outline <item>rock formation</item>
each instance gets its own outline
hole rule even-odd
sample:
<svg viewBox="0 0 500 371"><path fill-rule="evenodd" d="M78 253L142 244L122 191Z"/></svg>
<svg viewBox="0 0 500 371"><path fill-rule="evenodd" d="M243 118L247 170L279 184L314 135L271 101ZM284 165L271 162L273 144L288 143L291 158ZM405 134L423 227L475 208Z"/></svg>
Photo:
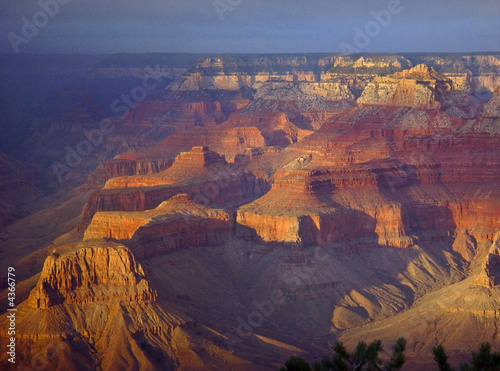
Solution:
<svg viewBox="0 0 500 371"><path fill-rule="evenodd" d="M451 81L443 76L438 74L431 68L423 64L420 64L408 70L396 73L392 76L388 77L377 77L370 83L366 87L358 101L359 104L379 104L410 107L420 109L439 109L442 105L442 100L441 96L452 88Z"/></svg>
<svg viewBox="0 0 500 371"><path fill-rule="evenodd" d="M484 106L484 111L483 116L489 118L499 118L500 116L500 85L498 85L493 92L493 95L489 102Z"/></svg>
<svg viewBox="0 0 500 371"><path fill-rule="evenodd" d="M475 284L483 286L487 288L491 288L500 285L500 234L498 232L485 260L481 266L481 272L476 276L475 280Z"/></svg>
<svg viewBox="0 0 500 371"><path fill-rule="evenodd" d="M148 303L155 300L156 292L150 289L141 266L136 261L131 252L123 245L105 243L100 246L96 244L81 244L65 246L60 249L61 253L55 252L50 255L45 262L40 278L35 289L31 292L28 303L35 308L49 308L60 303L90 303L102 301L110 302L116 301Z"/></svg>
<svg viewBox="0 0 500 371"><path fill-rule="evenodd" d="M152 159L147 157L147 155L135 154L126 154L122 155L118 155L115 159L101 163L94 173L91 176L90 182L98 184L103 184L110 179L118 177L152 174L166 170L172 164L171 160L164 158Z"/></svg>
<svg viewBox="0 0 500 371"><path fill-rule="evenodd" d="M219 244L230 237L232 228L229 214L223 211L197 204L186 194L179 194L162 203L155 209L142 212L100 212L94 215L92 221L84 233L84 240L102 239L111 238L119 240L132 246L135 255L140 257L164 254L171 250L182 248L208 246Z"/></svg>
<svg viewBox="0 0 500 371"><path fill-rule="evenodd" d="M166 90L153 92L125 116L113 118L114 131L67 176L87 182L70 193L58 192L51 198L29 203L44 194L35 192L34 168L4 165L2 203L10 216L19 213L20 205L38 213L8 228L10 251L0 249L2 264L26 270L19 283L19 336L24 341L18 352L25 366L31 353L41 351L55 340L63 342L57 357L47 358L52 369L109 369L260 370L273 369L293 351L315 360L327 353L336 338L350 344L379 337L387 343L401 335L409 337L408 362L422 369L432 362L429 350L440 341L457 356L467 354L483 340L499 347L495 330L499 318L500 139L498 74L500 63L497 55L317 55L302 56L281 55L201 57L181 78L173 67L161 71L164 76L177 76ZM79 105L63 122L54 123L50 131L77 143L79 131L95 127L91 110ZM96 68L95 75L141 74L137 70ZM7 199L17 187L33 197L23 202ZM57 235L55 225L67 216L67 228ZM25 247L24 227L29 226L30 245ZM46 218L47 232L42 232L41 219ZM96 166L90 177L88 167Z"/></svg>
<svg viewBox="0 0 500 371"><path fill-rule="evenodd" d="M265 139L259 129L255 127L229 127L223 128L221 124L218 128L203 129L199 128L195 130L187 131L188 130L179 131L163 140L156 146L150 149L151 152L164 155L170 153L177 154L184 151L189 151L192 147L199 146L207 147L212 151L224 156L227 161L233 161L238 154L242 154L248 149L263 147L266 145Z"/></svg>
<svg viewBox="0 0 500 371"><path fill-rule="evenodd" d="M96 244L82 244L64 246L49 255L45 262L41 276L35 288L31 293L28 302L32 307L46 309L62 303L89 303L107 301L147 303L154 301L157 295L155 291L150 289L142 268L136 261L133 254L125 246L110 243Z"/></svg>
<svg viewBox="0 0 500 371"><path fill-rule="evenodd" d="M33 350L37 361L54 369L92 369L121 370L129 368L136 369L214 369L223 367L226 362L250 367L249 363L234 356L220 347L224 340L223 336L187 317L183 318L162 308L158 302L157 291L149 286L143 269L129 249L117 243L101 241L94 241L60 246L47 258L39 280L26 302L20 305L17 326L17 351L21 354ZM19 357L17 361L28 366L37 366L32 360ZM211 358L216 354L217 360Z"/></svg>
<svg viewBox="0 0 500 371"><path fill-rule="evenodd" d="M132 176L124 178L118 177L109 180L103 189L92 194L84 209L84 216L79 228L84 230L95 213L101 211L143 211L155 208L164 201L180 193L186 193L192 196L194 200L198 202L218 205L240 203L251 198L256 194L263 194L268 188L265 178L244 171L244 165L239 163L228 164L223 156L211 151L207 147L198 146L187 152L181 152L176 158L172 166L163 172L145 176Z"/></svg>

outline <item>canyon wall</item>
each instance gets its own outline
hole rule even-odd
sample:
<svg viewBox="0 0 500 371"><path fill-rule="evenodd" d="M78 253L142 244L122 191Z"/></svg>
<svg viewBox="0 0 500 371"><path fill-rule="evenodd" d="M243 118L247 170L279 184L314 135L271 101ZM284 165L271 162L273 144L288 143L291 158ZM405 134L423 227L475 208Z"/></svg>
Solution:
<svg viewBox="0 0 500 371"><path fill-rule="evenodd" d="M52 254L46 259L42 273L36 287L30 294L28 303L35 308L41 308L45 309L63 303L81 303L105 301L150 302L155 300L156 292L150 289L143 272L141 265L137 263L133 254L123 245L106 243L88 245L83 243L64 247L69 251Z"/></svg>

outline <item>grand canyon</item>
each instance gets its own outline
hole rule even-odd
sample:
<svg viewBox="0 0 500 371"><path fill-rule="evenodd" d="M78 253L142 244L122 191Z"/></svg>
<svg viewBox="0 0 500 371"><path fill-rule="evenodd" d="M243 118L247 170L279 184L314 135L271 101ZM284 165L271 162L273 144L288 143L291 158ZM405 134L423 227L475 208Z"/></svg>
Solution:
<svg viewBox="0 0 500 371"><path fill-rule="evenodd" d="M1 368L10 366L4 345L9 343L7 308L9 287L5 271L12 266L16 274L16 367L28 370L276 370L292 353L312 362L331 353L331 345L340 340L352 349L359 341L383 340L385 357L398 337L407 338L406 369L427 369L433 365L432 348L443 343L453 365L466 360L481 342L489 342L495 350L500 349L498 326L500 311L500 53L312 54L275 54L193 55L159 54L43 57L3 55L2 66L17 82L22 75L27 86L36 82L49 91L34 111L22 112L22 100L33 103L35 97L9 92L17 113L7 112L2 119L19 123L4 133L12 138L0 157L0 238L1 306L0 333L2 341Z"/></svg>

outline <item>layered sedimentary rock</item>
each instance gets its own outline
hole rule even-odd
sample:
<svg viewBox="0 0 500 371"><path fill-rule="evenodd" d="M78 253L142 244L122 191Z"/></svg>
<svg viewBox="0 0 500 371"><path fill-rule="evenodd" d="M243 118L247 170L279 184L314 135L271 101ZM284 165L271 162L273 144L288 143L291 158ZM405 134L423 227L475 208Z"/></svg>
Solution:
<svg viewBox="0 0 500 371"><path fill-rule="evenodd" d="M209 151L207 147L199 146L194 146L191 151L181 152L176 158L172 165L165 171L160 174L149 176L140 176L118 177L110 179L105 185L104 189L130 188L151 187L158 185L172 184L191 179L203 177L208 177L213 170L219 167L224 167L226 164L225 158L214 152Z"/></svg>
<svg viewBox="0 0 500 371"><path fill-rule="evenodd" d="M442 112L405 108L372 106L353 109L347 114L338 116L335 122L323 126L320 130L284 151L277 157L296 156L294 160L275 172L271 191L262 198L238 209L237 223L254 231L254 238L271 241L318 243L329 238L331 242L347 240L354 237L372 239L379 245L405 247L411 246L418 240L444 240L453 230L470 231L480 241L491 238L500 221L498 214L484 204L496 205L499 190L495 179L499 170L499 159L494 149L498 142L498 137L487 134L455 134L466 123ZM478 188L472 185L479 177L485 182ZM339 224L350 225L349 232L339 228ZM247 231L246 236L253 235Z"/></svg>
<svg viewBox="0 0 500 371"><path fill-rule="evenodd" d="M468 354L473 342L490 341L497 345L499 255L497 234L500 227L500 173L497 71L497 56L323 56L305 58L286 56L228 56L204 59L165 91L153 93L125 117L115 119L115 131L102 148L129 147L129 151L101 164L86 187L100 188L89 197L78 229L56 240L37 284L35 277L19 286L19 296L26 295L36 282L27 302L20 305L19 334L32 343L19 354L28 354L49 338L71 338L71 349L50 365L74 370L74 363L64 363L75 354L83 355L82 368L92 369L97 363L106 369L257 369L280 363L292 351L302 352L313 360L325 355L336 338L354 342L382 337L386 343L402 335L411 339L408 353L414 360L429 357L432 347L442 340L457 354ZM28 264L46 257L43 251L28 257L15 249L16 259L5 252L1 261ZM91 115L75 110L81 130ZM63 330L65 323L73 323L75 331L68 336ZM232 348L235 356L220 348Z"/></svg>
<svg viewBox="0 0 500 371"><path fill-rule="evenodd" d="M337 171L293 171L281 172L277 175L271 191L263 197L238 209L236 220L238 224L254 231L256 238L267 242L274 241L281 242L329 244L358 239L361 247L363 239L385 246L407 247L413 244L413 240L405 234L413 229L418 230L419 226L411 224L408 215L414 210L408 210L408 205L394 204L384 204L377 194L377 178L372 169L366 168L352 173L344 169ZM369 202L365 202L357 207L353 205L349 208L335 201L335 193L358 192L363 189L368 189L368 197L374 198ZM242 236L252 237L251 233L242 228ZM419 229L431 229L437 225L430 225Z"/></svg>
<svg viewBox="0 0 500 371"><path fill-rule="evenodd" d="M183 91L212 90L218 90L235 91L244 87L253 87L258 84L277 81L314 83L325 82L327 86L335 74L344 73L364 74L372 77L378 74L384 74L391 73L412 67L412 63L403 56L394 55L383 57L362 57L355 59L349 56L329 56L319 59L312 57L293 58L279 57L256 58L250 59L244 58L238 59L234 58L208 58L199 62L194 69L187 74L184 80L176 84L176 89ZM248 72L250 68L254 70L253 73Z"/></svg>
<svg viewBox="0 0 500 371"><path fill-rule="evenodd" d="M137 229L147 223L149 218L149 215L141 213L119 212L98 212L93 216L92 221L85 231L83 240L103 238L126 239L130 239Z"/></svg>
<svg viewBox="0 0 500 371"><path fill-rule="evenodd" d="M432 69L423 64L419 64L411 69L396 73L390 77L378 77L366 87L358 101L359 104L380 104L410 107L424 109L436 109L440 108L442 104L442 100L441 96L452 88L451 81L438 74Z"/></svg>
<svg viewBox="0 0 500 371"><path fill-rule="evenodd" d="M103 189L128 188L151 187L157 185L178 183L184 181L203 177L207 177L217 169L227 164L223 156L211 151L207 147L199 146L195 146L190 151L182 152L176 157L172 165L165 171L159 174L148 176L140 176L118 177L109 180Z"/></svg>
<svg viewBox="0 0 500 371"><path fill-rule="evenodd" d="M349 187L361 187L366 180L354 177L349 179L347 174L337 174L325 171L288 170L290 171L278 171L275 175L274 183L270 192L261 198L249 204L245 205L238 210L236 222L242 226L250 228L255 231L256 235L264 241L292 242L297 243L318 243L322 241L336 242L356 236L362 237L371 233L370 228L374 226L368 215L352 213L335 203L332 198L335 189ZM357 226L349 230L342 229L342 220L348 220L350 225ZM376 182L373 175L372 182ZM362 229L366 229L365 234Z"/></svg>
<svg viewBox="0 0 500 371"><path fill-rule="evenodd" d="M88 244L82 243L64 246L54 252L46 259L42 273L36 287L31 292L28 302L32 307L45 309L63 303L84 303L105 301L110 302L136 302L144 303L154 301L157 295L155 291L150 289L142 268L136 261L134 256L129 249L122 245L107 242L98 244Z"/></svg>
<svg viewBox="0 0 500 371"><path fill-rule="evenodd" d="M117 239L130 246L136 255L140 257L162 254L174 249L215 245L227 240L231 236L232 226L231 219L228 213L219 209L215 209L195 203L188 194L179 194L162 203L155 209L142 212L100 212L94 215L92 221L84 233L84 240L108 238Z"/></svg>
<svg viewBox="0 0 500 371"><path fill-rule="evenodd" d="M497 288L487 288L474 285L469 278L461 282L450 285L425 295L410 309L385 320L372 323L344 332L340 338L347 346L352 347L360 340L369 341L380 339L385 343L389 343L399 336L404 336L408 341L406 354L412 366L419 369L432 362L426 361L436 344L443 344L449 354L459 353L468 356L468 351L477 351L478 344L487 339L495 339L494 330L498 321L498 306L500 302L500 294ZM458 364L461 357L451 357L454 364Z"/></svg>
<svg viewBox="0 0 500 371"><path fill-rule="evenodd" d="M319 73L326 70L327 66L324 60L313 57L297 57L267 56L251 58L239 58L232 56L228 57L208 58L199 61L192 71L189 72L184 80L176 85L176 89L183 90L221 90L232 91L246 87L250 87L257 83L280 80L293 82L294 81L314 82L318 80ZM277 72L281 70L284 72Z"/></svg>
<svg viewBox="0 0 500 371"><path fill-rule="evenodd" d="M180 193L188 193L195 201L205 204L213 204L217 205L241 203L263 193L269 189L265 178L244 171L244 164L236 163L228 164L223 157L205 147L200 146L178 155L172 166L163 172L149 176L140 176L110 179L103 189L92 194L84 209L84 217L79 227L83 231L90 222L93 215L100 211L143 211L155 208L164 201Z"/></svg>
<svg viewBox="0 0 500 371"><path fill-rule="evenodd" d="M414 64L426 64L453 81L456 88L468 90L483 101L487 101L491 98L491 94L500 83L498 72L500 67L500 60L498 55L470 55L462 56L458 55L452 56L422 55L413 59Z"/></svg>
<svg viewBox="0 0 500 371"><path fill-rule="evenodd" d="M225 337L187 317L183 317L166 310L159 304L156 290L150 288L143 269L129 249L117 243L100 241L99 243L89 242L61 246L47 258L39 280L28 300L17 307L19 315L16 325L17 351L21 354L33 352L37 361L52 369L103 369L117 371L129 368L136 369L220 369L229 362L239 365L248 364L221 348ZM17 363L26 366L37 366L30 358L18 357ZM7 360L2 356L1 365L6 365ZM217 361L211 358L217 353Z"/></svg>
<svg viewBox="0 0 500 371"><path fill-rule="evenodd" d="M183 129L200 126L205 127L215 126L225 120L227 112L235 109L230 97L226 97L224 108L216 96L214 99L198 93L189 94L186 92L175 90L168 90L161 99L153 99L147 100L141 103L125 117L125 121L122 125L127 132L134 133L140 132L140 129L149 136L171 133L173 128ZM235 99L237 103L241 99L236 92Z"/></svg>
<svg viewBox="0 0 500 371"><path fill-rule="evenodd" d="M145 176L130 176L124 177L122 176L109 179L104 185L103 189L126 189L133 188L150 187L159 186L178 183L178 179L168 179L152 176L143 175Z"/></svg>
<svg viewBox="0 0 500 371"><path fill-rule="evenodd" d="M223 156L221 156L211 151L206 147L200 146L196 146L187 152L181 152L176 158L172 166L168 171L168 173L174 176L182 176L183 174L187 174L192 177L194 177L206 175L206 171L210 171L210 167L222 166L226 165L226 161Z"/></svg>
<svg viewBox="0 0 500 371"><path fill-rule="evenodd" d="M119 155L113 160L101 163L90 177L91 182L103 184L108 180L112 178L135 175L139 175L154 174L165 170L172 164L172 160L165 158L161 158L153 159L141 154L122 154L124 155Z"/></svg>
<svg viewBox="0 0 500 371"><path fill-rule="evenodd" d="M497 233L494 241L491 247L488 252L487 256L481 267L480 273L474 278L474 283L477 285L483 286L487 288L491 288L500 285L500 233Z"/></svg>
<svg viewBox="0 0 500 371"><path fill-rule="evenodd" d="M208 129L199 129L187 131L188 130L179 131L162 141L156 146L150 149L151 152L164 154L173 153L177 154L182 151L187 151L195 146L202 146L207 147L212 151L225 156L226 160L231 161L239 154L243 154L247 149L258 148L266 146L265 138L257 127L237 127L235 128L226 126Z"/></svg>
<svg viewBox="0 0 500 371"><path fill-rule="evenodd" d="M488 103L484 105L483 117L490 118L499 118L500 116L500 84L496 86L492 97Z"/></svg>
<svg viewBox="0 0 500 371"><path fill-rule="evenodd" d="M247 105L240 111L236 112L229 118L229 122L253 124L259 116L263 116L263 119L259 120L259 127L268 131L272 131L268 116L278 115L282 112L286 114L288 120L301 129L309 130L318 128L326 121L336 113L350 107L354 100L354 96L348 87L346 81L341 81L334 83L307 83L273 82L265 83L256 86L257 91L253 101Z"/></svg>

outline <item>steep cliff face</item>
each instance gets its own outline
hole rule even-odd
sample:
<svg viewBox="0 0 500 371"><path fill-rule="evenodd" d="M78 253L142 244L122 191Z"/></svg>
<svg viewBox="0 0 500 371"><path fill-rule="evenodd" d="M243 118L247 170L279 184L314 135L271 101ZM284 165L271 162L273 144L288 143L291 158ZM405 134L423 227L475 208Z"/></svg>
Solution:
<svg viewBox="0 0 500 371"><path fill-rule="evenodd" d="M334 193L341 190L376 186L376 177L365 169L365 174L359 173L351 174L344 169L337 172L325 170L308 171L304 170L296 170L278 171L275 175L274 183L271 190L263 197L238 209L236 221L239 225L243 226L242 235L248 238L253 236L245 231L247 227L255 231L255 238L267 241L302 243L335 243L354 238L373 238L375 226L377 222L375 218L375 208L372 216L359 210L347 209L333 200ZM378 231L384 229L383 213L380 207L378 211L379 222ZM345 224L353 227L348 229L344 228Z"/></svg>
<svg viewBox="0 0 500 371"><path fill-rule="evenodd" d="M483 117L490 118L499 118L500 116L500 84L498 84L494 89L492 98L484 105Z"/></svg>
<svg viewBox="0 0 500 371"><path fill-rule="evenodd" d="M138 213L134 214L121 212L99 212L94 215L90 224L84 232L84 240L104 238L125 239L130 239L140 226L145 225L148 220L148 216Z"/></svg>
<svg viewBox="0 0 500 371"><path fill-rule="evenodd" d="M160 255L172 250L183 248L209 246L219 244L231 236L232 226L230 215L223 210L215 209L195 203L188 194L179 194L164 202L154 209L141 212L100 212L94 215L84 234L84 240L111 238L117 239L130 246L136 256L140 257Z"/></svg>
<svg viewBox="0 0 500 371"><path fill-rule="evenodd" d="M445 231L452 231L455 227L449 210L436 206L409 202L403 198L396 202L389 202L381 197L380 188L386 187L385 177L376 174L380 169L369 168L353 173L346 171L297 172L284 175L276 179L270 192L250 204L245 205L238 210L236 222L244 227L241 232L243 237L266 241L303 243L308 244L339 243L343 242L356 245L360 247L372 245L399 247L410 247L416 242L415 235L423 235L430 231L435 231L439 234ZM411 180L400 178L398 187L408 187ZM255 234L250 233L244 228L250 228Z"/></svg>
<svg viewBox="0 0 500 371"><path fill-rule="evenodd" d="M357 102L360 104L382 104L409 107L423 109L437 109L441 107L442 103L442 95L451 90L452 86L451 80L447 79L443 76L438 74L432 69L423 64L419 64L411 69L396 73L389 77L378 77L368 84Z"/></svg>
<svg viewBox="0 0 500 371"><path fill-rule="evenodd" d="M250 149L264 147L266 143L261 131L256 126L250 126L232 127L226 124L222 124L214 128L196 128L189 130L179 130L166 138L153 147L148 148L148 152L157 156L175 156L182 152L189 151L192 147L199 146L207 147L212 151L224 156L228 162L233 162L235 157L244 153Z"/></svg>
<svg viewBox="0 0 500 371"><path fill-rule="evenodd" d="M226 162L224 158L216 153L211 151L206 147L200 146L196 146L187 152L181 152L176 158L172 166L168 171L169 175L178 176L182 174L189 174L189 176L195 176L206 175L206 171L210 171L210 167L225 166Z"/></svg>
<svg viewBox="0 0 500 371"><path fill-rule="evenodd" d="M182 83L178 88L180 90L191 90L195 91L200 90L231 90L236 91L240 89L240 87L247 87L251 86L254 79L250 76L246 74L223 75L213 76L207 76L199 72L188 74Z"/></svg>
<svg viewBox="0 0 500 371"><path fill-rule="evenodd" d="M242 88L251 87L259 83L279 80L293 82L317 82L319 74L328 68L328 60L317 58L311 56L297 57L273 56L249 58L245 57L241 58L230 56L222 58L208 58L199 61L192 71L187 74L184 80L176 84L175 88L182 91L215 90L237 91Z"/></svg>
<svg viewBox="0 0 500 371"><path fill-rule="evenodd" d="M500 84L500 77L498 72L491 72L487 73L484 73L477 76L473 76L471 79L471 87L474 94L484 101L486 101L491 97L491 93L495 91L495 90ZM500 66L495 68L500 69Z"/></svg>
<svg viewBox="0 0 500 371"><path fill-rule="evenodd" d="M304 130L317 129L336 113L352 106L354 96L346 81L339 81L320 83L307 83L273 82L259 84L255 86L256 92L253 100L240 111L235 112L228 120L233 123L242 122L250 124L259 121L259 127L270 131L268 115L284 113L294 125Z"/></svg>
<svg viewBox="0 0 500 371"><path fill-rule="evenodd" d="M112 178L135 175L139 175L154 174L165 170L172 165L172 160L165 158L152 159L147 157L147 155L135 154L133 156L127 155L122 155L110 161L101 163L88 179L93 184L103 184L107 181Z"/></svg>
<svg viewBox="0 0 500 371"><path fill-rule="evenodd" d="M330 72L337 71L341 71L346 69L363 70L364 73L371 70L372 74L384 74L394 72L394 70L400 70L410 68L412 67L412 63L406 58L400 55L384 56L375 57L367 56L363 56L356 59L348 55L343 56L335 56L332 61L334 65L330 68Z"/></svg>
<svg viewBox="0 0 500 371"><path fill-rule="evenodd" d="M475 135L458 133L466 123L442 112L405 108L372 106L352 109L344 115L338 115L334 123L325 124L321 129L275 157L293 160L284 166L274 172L272 189L265 196L239 208L236 222L245 228L241 229L243 237L264 241L312 243L347 241L354 238L369 240L381 246L410 247L420 240L447 240L454 230L469 230L479 242L491 238L499 223L498 214L484 204L497 205L498 186L494 179L499 170L499 160L494 149L499 137L479 133ZM484 179L480 187L474 179ZM347 230L338 225L351 225Z"/></svg>
<svg viewBox="0 0 500 371"><path fill-rule="evenodd" d="M112 302L131 302L144 303L154 301L157 295L155 291L150 289L142 268L136 261L131 251L122 245L112 243L90 244L81 243L62 247L47 258L40 278L36 286L31 293L28 302L32 307L46 309L62 303L69 303Z"/></svg>
<svg viewBox="0 0 500 371"><path fill-rule="evenodd" d="M442 341L457 354L469 354L472 343L490 341L497 346L500 265L498 237L500 226L500 129L498 107L498 56L326 56L308 57L276 56L229 56L203 59L170 87L142 101L126 118L115 118L116 131L108 137L102 151L125 152L101 164L85 186L96 189L87 200L78 229L55 240L39 278L20 283L19 292L29 299L20 306L19 333L28 345L19 351L26 365L31 354L58 338L69 345L48 363L54 369L229 369L253 371L280 363L293 350L315 359L329 351L329 343L339 337L349 343L380 337L387 343L404 334L411 340L408 352L413 361L428 357L433 346ZM42 250L33 255L2 250L1 262L26 266L46 254ZM75 110L75 131L86 129L89 112ZM8 196L25 183L6 179Z"/></svg>
<svg viewBox="0 0 500 371"><path fill-rule="evenodd" d="M182 152L176 157L171 166L162 172L157 173L133 176L112 178L106 182L104 189L134 188L147 187L153 187L159 185L173 184L198 178L204 177L208 178L212 174L219 168L227 164L223 156L211 151L207 147L199 146L195 146L190 151Z"/></svg>
<svg viewBox="0 0 500 371"><path fill-rule="evenodd" d="M486 258L482 264L480 269L480 273L474 277L474 282L476 285L483 286L487 288L492 288L500 285L500 233L497 233L495 237L492 245L489 250Z"/></svg>
<svg viewBox="0 0 500 371"><path fill-rule="evenodd" d="M177 156L172 166L163 172L146 176L134 176L123 178L114 178L109 180L103 189L92 194L84 208L82 221L79 225L79 230L85 230L91 221L94 214L100 211L143 211L156 208L164 201L180 193L187 193L197 202L210 205L229 205L240 204L261 195L269 189L266 179L249 172L245 172L245 164L236 162L229 165L223 157L205 147L198 146L187 152L183 152Z"/></svg>
<svg viewBox="0 0 500 371"><path fill-rule="evenodd" d="M18 306L19 316L16 325L17 351L20 355L32 351L37 361L52 369L87 369L119 371L125 369L153 370L158 369L168 370L221 369L228 363L239 365L248 370L250 365L222 348L225 337L187 317L183 317L165 310L159 302L156 290L150 288L143 269L130 250L121 244L102 241L98 243L94 241L60 246L47 258L39 280L26 302ZM17 357L16 363L29 367L35 365L31 358ZM7 360L1 356L0 365L7 367ZM6 333L2 332L1 336L6 338Z"/></svg>
<svg viewBox="0 0 500 371"><path fill-rule="evenodd" d="M147 257L151 257L163 255L176 250L187 248L196 248L220 245L232 237L232 226L227 215L209 216L199 216L188 214L182 214L180 215L166 215L145 225L137 230L130 240L129 244L134 247L132 248L139 258Z"/></svg>

